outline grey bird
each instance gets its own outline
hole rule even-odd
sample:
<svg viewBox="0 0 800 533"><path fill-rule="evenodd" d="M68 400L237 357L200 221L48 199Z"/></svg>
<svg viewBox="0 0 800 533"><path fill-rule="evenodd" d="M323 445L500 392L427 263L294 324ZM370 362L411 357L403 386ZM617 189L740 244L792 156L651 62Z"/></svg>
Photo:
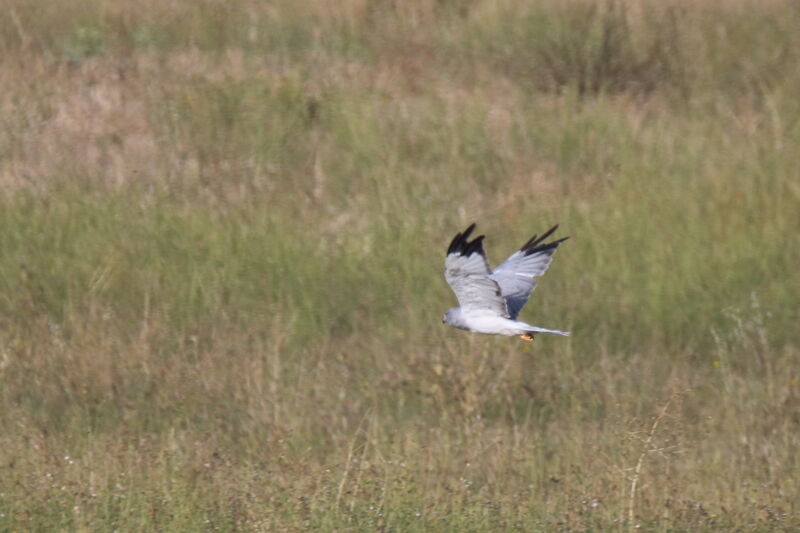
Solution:
<svg viewBox="0 0 800 533"><path fill-rule="evenodd" d="M448 248L445 261L445 278L455 294L460 305L450 309L443 315L442 322L453 327L473 332L520 337L531 342L537 333L548 333L569 336L569 332L538 327L516 320L538 282L535 278L545 273L558 246L570 237L561 238L547 243L543 242L559 227L554 226L539 237L535 235L492 272L481 244L485 236L481 235L470 241L469 238L476 226L474 222L463 232L456 234Z"/></svg>

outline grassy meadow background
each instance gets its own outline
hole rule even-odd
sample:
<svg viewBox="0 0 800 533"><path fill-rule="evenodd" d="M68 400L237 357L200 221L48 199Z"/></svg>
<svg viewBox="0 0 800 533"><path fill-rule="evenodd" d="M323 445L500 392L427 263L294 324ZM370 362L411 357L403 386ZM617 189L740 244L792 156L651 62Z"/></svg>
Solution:
<svg viewBox="0 0 800 533"><path fill-rule="evenodd" d="M715 2L450 0L226 1L5 0L0 18L0 531L766 531L796 531L800 523L800 11L791 0ZM558 221L566 241L521 319L574 333L569 339L541 336L534 342L470 335L441 325L441 313L456 302L442 276L444 251L452 235L476 220L495 265L531 236Z"/></svg>

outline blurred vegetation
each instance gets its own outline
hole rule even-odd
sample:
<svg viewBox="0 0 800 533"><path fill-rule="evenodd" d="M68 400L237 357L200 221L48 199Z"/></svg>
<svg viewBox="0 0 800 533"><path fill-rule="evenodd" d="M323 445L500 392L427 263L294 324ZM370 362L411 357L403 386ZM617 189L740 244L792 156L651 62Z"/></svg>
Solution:
<svg viewBox="0 0 800 533"><path fill-rule="evenodd" d="M0 19L0 495L0 530L495 531L611 530L790 531L799 528L800 364L800 241L800 99L800 10L789 0L713 2L443 0L311 2L101 0L37 2L9 0ZM442 326L439 318L455 301L441 275L444 248L454 234L474 220L487 236L489 258L497 264L533 234L559 221L566 242L521 318L533 324L574 331L569 339L540 337L532 346L515 339L474 336Z"/></svg>

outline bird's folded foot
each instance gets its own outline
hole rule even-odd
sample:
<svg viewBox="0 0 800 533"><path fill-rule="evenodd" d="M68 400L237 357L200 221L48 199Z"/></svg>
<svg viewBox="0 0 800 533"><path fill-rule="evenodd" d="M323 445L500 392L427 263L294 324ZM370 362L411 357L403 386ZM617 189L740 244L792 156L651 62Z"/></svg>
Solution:
<svg viewBox="0 0 800 533"><path fill-rule="evenodd" d="M520 338L527 341L534 341L534 335L530 333L526 333L521 335L520 334Z"/></svg>

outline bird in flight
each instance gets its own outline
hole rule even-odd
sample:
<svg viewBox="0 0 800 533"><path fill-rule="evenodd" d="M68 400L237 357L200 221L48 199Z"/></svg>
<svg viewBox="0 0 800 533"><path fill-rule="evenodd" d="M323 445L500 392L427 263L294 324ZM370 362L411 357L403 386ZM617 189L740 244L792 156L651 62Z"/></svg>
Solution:
<svg viewBox="0 0 800 533"><path fill-rule="evenodd" d="M449 309L443 316L442 323L472 332L520 337L528 341L534 340L534 335L540 332L568 336L569 332L538 327L516 320L537 283L535 278L545 273L557 248L567 237L549 242L544 242L559 226L554 226L539 237L535 235L517 251L493 271L490 268L482 244L484 235L468 240L476 226L474 222L463 232L457 234L449 245L445 261L445 278L455 294L460 306Z"/></svg>

